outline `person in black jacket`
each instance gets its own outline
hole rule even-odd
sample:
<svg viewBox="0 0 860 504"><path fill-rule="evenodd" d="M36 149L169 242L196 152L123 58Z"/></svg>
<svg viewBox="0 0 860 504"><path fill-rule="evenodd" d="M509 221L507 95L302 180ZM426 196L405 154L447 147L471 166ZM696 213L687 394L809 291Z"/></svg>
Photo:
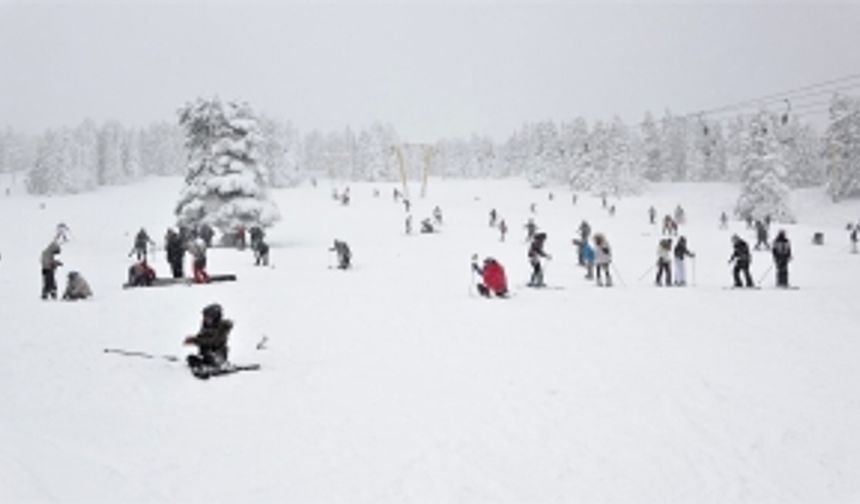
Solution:
<svg viewBox="0 0 860 504"><path fill-rule="evenodd" d="M527 255L533 270L528 286L533 287L545 287L541 258L551 259L551 255L547 254L543 249L547 236L545 232L539 232L533 236Z"/></svg>
<svg viewBox="0 0 860 504"><path fill-rule="evenodd" d="M196 335L186 337L183 344L197 346L198 354L189 355L186 360L189 366L193 369L209 366L217 368L227 364L229 349L227 343L229 334L233 327L233 321L223 318L223 310L219 304L210 304L202 310L203 319L200 330Z"/></svg>
<svg viewBox="0 0 860 504"><path fill-rule="evenodd" d="M788 278L788 264L792 258L791 248L790 243L785 234L785 230L780 230L772 245L772 253L776 268L776 286L785 288L789 287Z"/></svg>
<svg viewBox="0 0 860 504"><path fill-rule="evenodd" d="M749 269L751 262L751 255L748 244L737 235L732 235L733 249L733 253L729 260L729 264L734 260L734 264L733 274L735 287L743 287L741 280L741 273L743 273L747 288L755 287Z"/></svg>
<svg viewBox="0 0 860 504"><path fill-rule="evenodd" d="M675 286L686 286L686 257L694 258L695 254L689 250L685 236L681 236L676 244L674 248L675 282Z"/></svg>
<svg viewBox="0 0 860 504"><path fill-rule="evenodd" d="M173 278L182 278L184 274L183 270L185 249L185 245L181 235L177 233L172 229L168 229L165 238L165 248L168 262L171 268Z"/></svg>

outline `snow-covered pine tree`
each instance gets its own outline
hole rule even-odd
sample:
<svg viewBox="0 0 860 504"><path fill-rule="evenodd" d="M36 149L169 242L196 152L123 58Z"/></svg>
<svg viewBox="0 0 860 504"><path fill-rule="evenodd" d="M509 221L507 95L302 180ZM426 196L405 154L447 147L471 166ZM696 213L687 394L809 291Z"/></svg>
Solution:
<svg viewBox="0 0 860 504"><path fill-rule="evenodd" d="M663 145L661 151L663 155L663 180L680 181L684 181L688 180L687 150L687 134L688 120L684 117L676 117L667 111L661 123Z"/></svg>
<svg viewBox="0 0 860 504"><path fill-rule="evenodd" d="M599 194L605 194L617 196L635 194L641 192L644 182L639 172L639 165L637 161L629 128L622 122L620 118L616 117L608 130L606 148L606 168L600 172L595 184L592 188L592 192Z"/></svg>
<svg viewBox="0 0 860 504"><path fill-rule="evenodd" d="M262 139L260 150L261 162L268 170L271 186L276 187L292 187L298 185L303 179L299 164L300 152L300 140L297 132L290 123L285 124L267 117L261 117L259 120Z"/></svg>
<svg viewBox="0 0 860 504"><path fill-rule="evenodd" d="M828 185L826 189L835 202L845 198L860 196L860 99L839 95L833 97L830 107L830 123L827 129L824 140L825 148L825 161Z"/></svg>
<svg viewBox="0 0 860 504"><path fill-rule="evenodd" d="M801 123L797 117L792 117L783 122L781 118L777 133L783 152L782 156L786 163L788 177L787 182L789 186L794 188L815 186L823 183L825 179L821 154L821 142L813 127L809 124Z"/></svg>
<svg viewBox="0 0 860 504"><path fill-rule="evenodd" d="M185 129L188 154L186 182L175 210L179 225L193 228L206 223L224 233L232 233L240 226L247 228L252 226L269 227L281 218L276 205L269 199L266 184L269 176L259 160L260 131L258 121L248 104L223 101L217 98L209 100L199 98L179 109L179 123Z"/></svg>
<svg viewBox="0 0 860 504"><path fill-rule="evenodd" d="M741 194L736 204L735 213L740 218L751 217L755 219L763 219L768 216L776 222L795 222L794 217L789 207L789 188L786 182L787 174L775 131L775 117L767 111L761 111L750 120L748 141L743 150Z"/></svg>
<svg viewBox="0 0 860 504"><path fill-rule="evenodd" d="M659 128L651 112L647 112L641 126L642 144L644 168L644 176L648 181L657 182L663 180L664 174L663 164L664 164L662 148L662 142Z"/></svg>
<svg viewBox="0 0 860 504"><path fill-rule="evenodd" d="M111 185L125 182L128 178L125 173L123 163L123 139L125 134L121 124L115 121L109 121L102 126L99 135L99 162L98 179L100 185Z"/></svg>

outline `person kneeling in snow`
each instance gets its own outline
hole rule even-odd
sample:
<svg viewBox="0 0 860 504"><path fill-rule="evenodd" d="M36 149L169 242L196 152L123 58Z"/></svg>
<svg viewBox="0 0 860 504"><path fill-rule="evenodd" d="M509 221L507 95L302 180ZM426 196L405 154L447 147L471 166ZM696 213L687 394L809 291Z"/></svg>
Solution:
<svg viewBox="0 0 860 504"><path fill-rule="evenodd" d="M132 287L151 286L156 277L156 273L154 269L149 266L146 260L141 261L136 263L129 267L128 274L128 285Z"/></svg>
<svg viewBox="0 0 860 504"><path fill-rule="evenodd" d="M93 295L90 287L86 280L77 271L72 271L68 273L66 288L62 297L63 300L71 300L71 301L89 298Z"/></svg>
<svg viewBox="0 0 860 504"><path fill-rule="evenodd" d="M227 343L229 334L233 327L233 321L223 318L222 306L216 303L206 306L202 311L203 320L198 335L186 337L184 341L184 345L196 345L199 353L187 356L187 363L191 368L212 367L218 368L224 366L228 361L228 353L229 349Z"/></svg>
<svg viewBox="0 0 860 504"><path fill-rule="evenodd" d="M477 288L480 294L485 297L489 297L493 294L499 297L507 297L508 291L505 271L501 264L491 257L484 258L483 267L479 267L477 263L477 256L473 256L472 269L480 275L481 275L483 283L477 284Z"/></svg>

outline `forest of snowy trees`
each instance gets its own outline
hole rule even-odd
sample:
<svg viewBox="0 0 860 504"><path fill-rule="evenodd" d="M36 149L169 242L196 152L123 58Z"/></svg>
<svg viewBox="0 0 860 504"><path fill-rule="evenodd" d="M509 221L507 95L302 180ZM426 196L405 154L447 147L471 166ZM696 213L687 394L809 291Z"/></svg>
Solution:
<svg viewBox="0 0 860 504"><path fill-rule="evenodd" d="M526 177L533 186L566 185L577 191L623 195L637 192L648 182L681 181L722 181L742 183L747 193L752 190L781 194L793 187L824 186L834 200L860 196L860 98L836 95L831 100L828 126L820 133L796 115L763 110L758 113L721 118L666 113L660 118L648 113L639 124L626 124L618 118L590 123L579 117L569 122L546 121L524 124L500 144L480 135L440 140L428 150L433 154L422 160L406 157L408 175L418 178L427 163L433 176L467 178ZM7 128L0 133L0 171L26 173L26 187L33 194L74 193L91 190L99 186L127 183L146 175L185 175L189 155L179 121L167 121L144 128L131 128L114 121L98 124L88 119L75 127L60 127L32 137ZM265 167L267 187L290 187L312 177L362 181L393 181L401 177L397 149L404 143L392 125L375 123L365 129L302 133L290 123L259 116L259 163ZM750 198L739 202L739 215Z"/></svg>

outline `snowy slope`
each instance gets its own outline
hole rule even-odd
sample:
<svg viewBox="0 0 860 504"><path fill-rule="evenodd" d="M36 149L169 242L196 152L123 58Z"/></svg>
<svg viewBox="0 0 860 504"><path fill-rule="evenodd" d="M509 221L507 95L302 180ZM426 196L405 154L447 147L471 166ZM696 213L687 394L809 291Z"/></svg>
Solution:
<svg viewBox="0 0 860 504"><path fill-rule="evenodd" d="M269 234L274 268L254 268L250 251L211 250L209 272L236 272L238 283L122 291L133 235L143 225L160 243L182 182L174 177L70 197L37 198L18 194L0 198L0 304L3 332L0 342L0 502L632 502L860 502L860 375L857 325L859 255L848 255L844 224L860 216L857 202L834 206L812 190L794 194L800 225L786 227L796 249L791 278L802 290L776 291L769 273L763 291L729 291L730 232L749 233L737 222L731 231L717 230L717 215L732 208L737 188L724 185L655 185L645 196L617 201L618 215L608 218L597 199L581 195L577 207L560 188L554 201L520 181L460 182L431 180L429 196L414 205L416 224L439 203L447 221L440 235L403 235L403 207L391 201L391 185L351 184L352 206L332 202L327 184L274 193L285 220ZM264 370L201 382L176 363L104 354L106 346L184 356L183 336L197 331L201 307L217 300L236 324L230 343L234 362L261 362ZM469 266L470 254L494 255L506 266L511 285L525 284L529 274L522 228L531 202L537 202L536 222L549 233L547 279L564 290L516 290L513 299L488 301L473 296ZM691 223L682 229L696 255L696 287L660 290L639 276L654 263L659 231L646 224L649 204L666 214L681 202ZM97 294L93 301L72 304L39 301L38 257L60 221L70 225L73 240L63 249L64 270L81 270ZM623 285L601 290L583 280L570 241L583 217L609 236ZM330 269L334 237L350 242L356 268L348 273ZM505 244L487 224L493 206L508 220L511 231ZM756 279L766 271L770 258L761 251L752 263ZM813 231L826 232L824 247L810 245ZM161 276L169 272L161 250L154 260ZM263 335L270 337L267 350L254 348Z"/></svg>

